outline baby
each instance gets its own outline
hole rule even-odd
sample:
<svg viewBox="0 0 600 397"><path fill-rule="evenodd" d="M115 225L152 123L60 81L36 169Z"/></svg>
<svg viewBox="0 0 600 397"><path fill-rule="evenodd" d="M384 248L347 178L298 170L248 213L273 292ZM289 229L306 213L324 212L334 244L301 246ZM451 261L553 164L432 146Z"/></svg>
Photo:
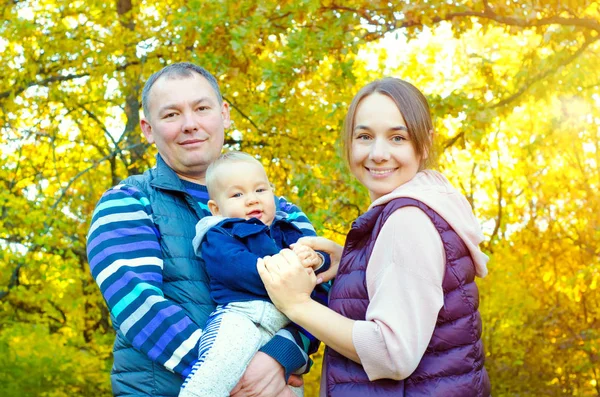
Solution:
<svg viewBox="0 0 600 397"><path fill-rule="evenodd" d="M284 216L288 214L277 212L272 188L265 171L260 162L250 155L242 152L229 152L222 155L207 168L206 183L210 198L208 205L213 216L205 217L198 222L193 243L196 253L204 259L210 279L211 296L218 306L208 319L200 340L199 359L181 388L180 396L201 396L212 397L227 396L240 379L253 356L279 330L289 324L289 319L272 304L257 271L256 264L259 258L276 254L282 249L291 246L308 272L325 271L329 264L329 256L295 242L303 235L300 229ZM303 388L292 388L297 396L303 396Z"/></svg>

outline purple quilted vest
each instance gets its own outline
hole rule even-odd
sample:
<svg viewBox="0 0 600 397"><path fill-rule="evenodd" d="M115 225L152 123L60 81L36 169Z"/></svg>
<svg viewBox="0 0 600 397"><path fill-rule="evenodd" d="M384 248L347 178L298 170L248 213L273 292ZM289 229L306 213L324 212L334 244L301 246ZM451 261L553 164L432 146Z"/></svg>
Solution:
<svg viewBox="0 0 600 397"><path fill-rule="evenodd" d="M366 267L378 234L388 217L397 209L406 206L416 206L427 214L440 234L446 254L446 269L443 281L444 305L440 311L432 338L418 367L408 378L400 381L385 379L370 381L362 366L328 348L326 352L326 377L327 397L421 396L468 397L488 397L490 393L490 382L484 367L484 352L481 340L482 326L479 311L478 289L474 281L475 267L468 250L463 241L443 218L422 202L407 198L398 198L380 206L374 207L355 221L347 237L337 277L330 293L329 307L347 317L356 320L364 320L369 302L366 284Z"/></svg>

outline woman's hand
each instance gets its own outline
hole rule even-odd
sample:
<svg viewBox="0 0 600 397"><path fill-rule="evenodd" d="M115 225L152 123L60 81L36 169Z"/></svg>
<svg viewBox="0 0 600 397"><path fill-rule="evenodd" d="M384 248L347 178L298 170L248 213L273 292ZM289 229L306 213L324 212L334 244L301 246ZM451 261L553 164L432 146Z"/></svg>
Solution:
<svg viewBox="0 0 600 397"><path fill-rule="evenodd" d="M310 295L317 281L314 273L307 274L296 255L290 249L285 249L275 256L258 259L257 269L271 299L278 309L288 316L290 320L301 326L318 339L339 353L359 363L361 363L353 343L352 336L354 321L341 315L311 299ZM335 249L338 245L323 238L318 244L320 250L333 253L336 263L336 269L342 249ZM334 245L326 247L332 250L323 249L323 245ZM320 244L329 242L330 244Z"/></svg>
<svg viewBox="0 0 600 397"><path fill-rule="evenodd" d="M297 256L290 249L284 249L278 254L258 260L257 266L258 272L272 301L279 310L290 317L290 313L297 309L301 310L301 306L311 300L310 295L316 284L316 277L314 272L307 273Z"/></svg>
<svg viewBox="0 0 600 397"><path fill-rule="evenodd" d="M317 283L325 282L331 280L336 276L343 250L342 246L326 238L320 237L302 237L296 242L299 244L310 247L315 251L323 251L329 254L331 259L331 264L328 270L318 275Z"/></svg>

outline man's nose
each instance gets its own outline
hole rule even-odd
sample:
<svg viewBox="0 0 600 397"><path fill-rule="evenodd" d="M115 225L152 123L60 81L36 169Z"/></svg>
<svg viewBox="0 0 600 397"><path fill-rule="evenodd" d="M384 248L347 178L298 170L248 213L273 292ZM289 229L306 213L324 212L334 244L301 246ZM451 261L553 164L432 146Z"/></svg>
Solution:
<svg viewBox="0 0 600 397"><path fill-rule="evenodd" d="M183 121L182 130L185 132L193 132L198 130L198 122L196 116L193 112L184 112L183 117L184 117Z"/></svg>

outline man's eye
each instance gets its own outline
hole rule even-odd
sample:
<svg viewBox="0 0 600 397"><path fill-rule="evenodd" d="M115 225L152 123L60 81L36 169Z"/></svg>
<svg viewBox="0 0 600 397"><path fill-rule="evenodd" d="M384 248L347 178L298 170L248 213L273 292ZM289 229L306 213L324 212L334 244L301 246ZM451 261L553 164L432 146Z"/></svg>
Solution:
<svg viewBox="0 0 600 397"><path fill-rule="evenodd" d="M176 116L176 113L174 112L172 112L167 114L163 117L166 118L170 118Z"/></svg>

